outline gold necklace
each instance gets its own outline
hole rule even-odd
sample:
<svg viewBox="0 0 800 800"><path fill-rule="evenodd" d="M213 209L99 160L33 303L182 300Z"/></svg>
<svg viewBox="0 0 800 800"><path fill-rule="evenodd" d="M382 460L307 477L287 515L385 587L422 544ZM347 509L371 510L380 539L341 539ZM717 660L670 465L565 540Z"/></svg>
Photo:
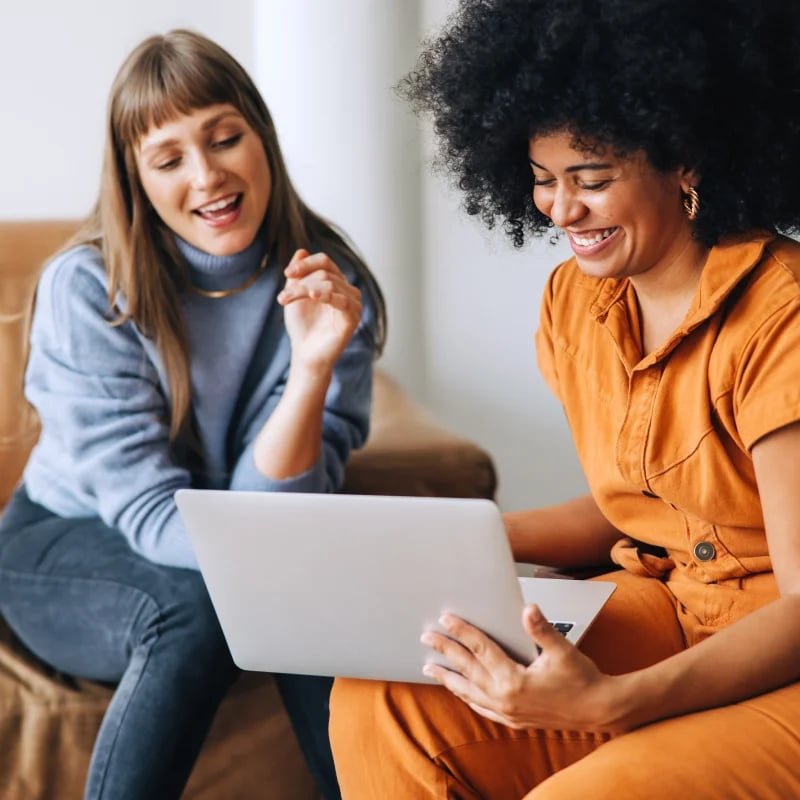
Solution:
<svg viewBox="0 0 800 800"><path fill-rule="evenodd" d="M243 292L255 283L266 268L269 260L269 252L266 252L256 271L249 276L244 282L237 286L228 289L216 290L209 290L190 284L191 290L202 296L213 299L223 298Z"/></svg>

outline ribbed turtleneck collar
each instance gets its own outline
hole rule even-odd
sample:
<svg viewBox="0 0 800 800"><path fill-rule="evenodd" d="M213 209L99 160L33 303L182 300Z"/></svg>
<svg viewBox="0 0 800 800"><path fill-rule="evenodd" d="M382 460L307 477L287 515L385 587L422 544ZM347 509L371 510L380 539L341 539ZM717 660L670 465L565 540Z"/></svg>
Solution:
<svg viewBox="0 0 800 800"><path fill-rule="evenodd" d="M232 255L218 256L202 251L176 235L175 239L177 247L185 259L190 269L192 283L198 287L207 290L222 290L231 288L258 270L267 250L263 234L259 233L251 245L241 252Z"/></svg>

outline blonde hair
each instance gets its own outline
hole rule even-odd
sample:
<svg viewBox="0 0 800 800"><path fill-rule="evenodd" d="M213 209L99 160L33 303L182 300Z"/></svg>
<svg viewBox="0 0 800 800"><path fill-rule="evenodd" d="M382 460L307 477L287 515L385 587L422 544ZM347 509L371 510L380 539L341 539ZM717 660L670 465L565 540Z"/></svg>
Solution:
<svg viewBox="0 0 800 800"><path fill-rule="evenodd" d="M312 241L353 264L376 312L375 350L379 353L385 339L385 306L379 286L360 257L332 225L305 206L290 181L269 112L257 88L243 67L225 49L198 33L180 29L146 39L131 52L116 75L109 97L106 137L99 196L92 213L68 246L91 244L102 251L108 276L108 297L112 307L119 293L125 298L125 311L117 309L116 325L132 320L143 334L152 339L164 363L171 397L170 438L174 443L181 434L191 434L191 396L187 342L179 307L180 294L188 285L187 267L175 244L173 234L152 209L140 182L134 151L144 133L181 115L212 105L226 103L234 106L261 138L271 171L272 186L265 228L268 248L286 264L297 247L308 247Z"/></svg>

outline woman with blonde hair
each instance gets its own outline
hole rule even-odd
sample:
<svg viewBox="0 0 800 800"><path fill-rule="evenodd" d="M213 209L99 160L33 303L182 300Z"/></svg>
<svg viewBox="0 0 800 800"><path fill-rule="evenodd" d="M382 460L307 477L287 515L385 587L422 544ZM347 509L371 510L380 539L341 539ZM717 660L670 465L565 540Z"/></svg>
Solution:
<svg viewBox="0 0 800 800"><path fill-rule="evenodd" d="M42 434L0 527L0 610L22 641L42 659L64 673L118 684L93 750L85 797L118 800L179 798L220 701L237 675L172 497L179 487L302 492L337 491L349 453L367 439L373 361L383 342L384 308L378 284L344 237L304 205L291 185L267 108L249 76L229 53L197 33L178 30L143 41L124 62L111 89L101 186L97 205L75 240L46 267L38 289L25 391L42 419ZM339 796L327 738L329 679L282 675L276 679L304 752L326 798Z"/></svg>

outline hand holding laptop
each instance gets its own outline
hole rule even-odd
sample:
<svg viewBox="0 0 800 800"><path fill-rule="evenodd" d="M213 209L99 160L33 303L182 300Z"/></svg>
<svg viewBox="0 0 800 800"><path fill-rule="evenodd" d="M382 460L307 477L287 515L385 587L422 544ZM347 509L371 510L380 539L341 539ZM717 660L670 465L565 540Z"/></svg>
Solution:
<svg viewBox="0 0 800 800"><path fill-rule="evenodd" d="M446 614L439 621L446 634L428 629L420 640L443 656L449 666L428 662L423 669L424 674L443 685L481 715L512 728L525 728L534 723L541 727L562 727L572 723L576 717L572 701L579 696L586 705L587 692L604 687L610 677L600 672L592 660L585 656L554 627L537 606L531 603L523 610L523 626L541 654L530 664L521 664L511 658L484 632L457 617Z"/></svg>

